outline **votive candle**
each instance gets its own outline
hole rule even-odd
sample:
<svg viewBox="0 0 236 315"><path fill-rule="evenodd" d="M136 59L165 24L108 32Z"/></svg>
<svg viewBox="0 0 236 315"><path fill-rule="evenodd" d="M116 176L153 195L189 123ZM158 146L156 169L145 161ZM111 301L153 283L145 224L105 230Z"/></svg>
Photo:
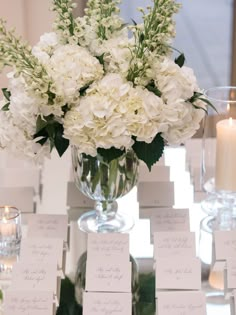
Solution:
<svg viewBox="0 0 236 315"><path fill-rule="evenodd" d="M216 140L216 159L215 178L215 182L216 190L232 191L236 191L236 120L231 118L219 121L216 126L217 133Z"/></svg>

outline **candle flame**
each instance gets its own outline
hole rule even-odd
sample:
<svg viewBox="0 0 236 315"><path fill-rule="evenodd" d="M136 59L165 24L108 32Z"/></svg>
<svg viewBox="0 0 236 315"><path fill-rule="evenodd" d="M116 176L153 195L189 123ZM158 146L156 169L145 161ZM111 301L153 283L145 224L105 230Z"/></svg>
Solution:
<svg viewBox="0 0 236 315"><path fill-rule="evenodd" d="M4 217L3 216L2 221L5 225L7 223L7 219Z"/></svg>
<svg viewBox="0 0 236 315"><path fill-rule="evenodd" d="M9 213L9 207L7 206L5 206L5 213Z"/></svg>
<svg viewBox="0 0 236 315"><path fill-rule="evenodd" d="M229 120L229 125L232 126L233 124L232 117L230 117Z"/></svg>
<svg viewBox="0 0 236 315"><path fill-rule="evenodd" d="M229 114L230 110L230 104L228 102L227 107L227 111Z"/></svg>

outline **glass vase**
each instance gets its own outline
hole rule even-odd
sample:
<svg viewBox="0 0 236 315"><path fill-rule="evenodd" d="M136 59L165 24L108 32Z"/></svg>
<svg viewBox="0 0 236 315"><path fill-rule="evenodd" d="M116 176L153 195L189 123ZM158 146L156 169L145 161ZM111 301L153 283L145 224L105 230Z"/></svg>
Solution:
<svg viewBox="0 0 236 315"><path fill-rule="evenodd" d="M79 153L76 146L72 146L72 161L75 183L78 189L84 194L95 201L95 209L85 213L81 216L78 222L80 229L85 232L124 232L130 230L134 224L133 218L125 214L118 213L117 204L116 199L125 195L136 185L138 178L139 161L133 150L130 150L121 156L109 162L104 161L101 156L92 157L84 154Z"/></svg>

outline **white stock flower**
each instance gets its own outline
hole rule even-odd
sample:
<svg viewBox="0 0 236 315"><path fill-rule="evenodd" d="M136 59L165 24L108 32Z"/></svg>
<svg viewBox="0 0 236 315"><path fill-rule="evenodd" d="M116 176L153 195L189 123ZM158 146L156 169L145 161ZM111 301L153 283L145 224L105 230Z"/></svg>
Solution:
<svg viewBox="0 0 236 315"><path fill-rule="evenodd" d="M46 64L50 58L50 57L55 49L58 45L59 44L59 40L57 34L53 32L49 33L47 33L43 34L40 38L40 41L32 48L32 52L34 56L38 58L43 64Z"/></svg>

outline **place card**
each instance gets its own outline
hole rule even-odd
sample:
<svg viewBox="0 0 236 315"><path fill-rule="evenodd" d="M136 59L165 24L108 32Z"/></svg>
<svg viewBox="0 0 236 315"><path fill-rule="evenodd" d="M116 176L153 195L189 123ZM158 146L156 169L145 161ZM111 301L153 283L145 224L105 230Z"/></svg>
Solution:
<svg viewBox="0 0 236 315"><path fill-rule="evenodd" d="M231 315L236 315L236 290L233 290L232 293L232 295L230 299L230 305Z"/></svg>
<svg viewBox="0 0 236 315"><path fill-rule="evenodd" d="M11 205L16 207L21 210L22 213L33 213L34 211L34 188L32 187L0 187L0 204L3 205Z"/></svg>
<svg viewBox="0 0 236 315"><path fill-rule="evenodd" d="M67 242L68 234L68 216L66 215L43 214L36 214L34 215L30 215L28 219L28 237L47 238L60 238Z"/></svg>
<svg viewBox="0 0 236 315"><path fill-rule="evenodd" d="M32 315L30 314L39 315L53 315L55 312L55 306L53 300L53 293L49 291L30 291L32 290L26 291L17 291L9 289L6 292L4 300L4 314L11 315Z"/></svg>
<svg viewBox="0 0 236 315"><path fill-rule="evenodd" d="M22 290L23 287L24 290L51 291L57 295L58 291L58 280L57 269L56 264L43 263L37 264L39 263L26 263L20 261L13 266L12 277L12 287L16 290Z"/></svg>
<svg viewBox="0 0 236 315"><path fill-rule="evenodd" d="M66 202L67 206L71 207L88 208L93 209L94 207L94 200L91 199L87 197L76 187L75 183L71 181L67 183L67 200Z"/></svg>
<svg viewBox="0 0 236 315"><path fill-rule="evenodd" d="M218 260L227 260L227 258L234 257L236 258L236 230L231 230L233 231L215 231L214 233L214 237L215 245L213 253L213 261Z"/></svg>
<svg viewBox="0 0 236 315"><path fill-rule="evenodd" d="M169 209L159 208L161 209L156 209L156 213L152 215L150 219L150 226L151 236L154 232L159 231L188 231L190 230L189 209Z"/></svg>
<svg viewBox="0 0 236 315"><path fill-rule="evenodd" d="M122 315L132 315L132 297L131 293L100 293L84 292L83 297L83 315L105 315L105 314L109 315L113 314Z"/></svg>
<svg viewBox="0 0 236 315"><path fill-rule="evenodd" d="M120 261L129 262L129 234L117 233L88 233L87 250L87 259L93 259L102 258L107 259L111 258Z"/></svg>
<svg viewBox="0 0 236 315"><path fill-rule="evenodd" d="M151 173L145 164L141 164L139 168L139 181L141 182L145 182L166 181L170 181L170 168L169 166L159 165L156 164L152 166Z"/></svg>
<svg viewBox="0 0 236 315"><path fill-rule="evenodd" d="M160 210L160 211L164 211L173 209L173 207L154 207L156 208L152 207L139 207L139 219L149 219L153 216L155 216L156 212ZM162 209L164 210L161 210Z"/></svg>
<svg viewBox="0 0 236 315"><path fill-rule="evenodd" d="M195 257L196 255L196 250L195 233L191 232L173 231L175 232L154 232L154 259L174 256L183 257Z"/></svg>
<svg viewBox="0 0 236 315"><path fill-rule="evenodd" d="M140 207L155 207L153 206L162 207L169 207L173 206L175 202L174 197L174 182L163 182L165 181L159 182L157 181L153 182L149 182L145 181L147 182L139 182L137 188L137 196Z"/></svg>
<svg viewBox="0 0 236 315"><path fill-rule="evenodd" d="M86 269L86 291L107 292L131 292L131 263L129 262L120 261L116 259L112 260L107 260L104 256L104 259L95 259L91 260L91 259L87 260Z"/></svg>
<svg viewBox="0 0 236 315"><path fill-rule="evenodd" d="M188 314L195 315L206 315L206 301L205 294L200 291L176 291L172 292L159 292L157 302L157 311L158 315L190 315Z"/></svg>
<svg viewBox="0 0 236 315"><path fill-rule="evenodd" d="M227 261L226 277L227 281L227 286L224 286L228 289L236 289L236 258L232 259L233 258L228 258Z"/></svg>
<svg viewBox="0 0 236 315"><path fill-rule="evenodd" d="M185 258L187 257L179 258L175 257L175 259L162 258L158 258L155 264L156 272L155 270L156 282L156 291L161 289L166 290L170 289L175 290L200 290L201 286L201 266L199 258Z"/></svg>
<svg viewBox="0 0 236 315"><path fill-rule="evenodd" d="M53 263L57 264L59 269L65 270L65 254L63 250L63 240L54 238L23 238L21 242L20 257L20 261L24 262L28 261L38 263Z"/></svg>

